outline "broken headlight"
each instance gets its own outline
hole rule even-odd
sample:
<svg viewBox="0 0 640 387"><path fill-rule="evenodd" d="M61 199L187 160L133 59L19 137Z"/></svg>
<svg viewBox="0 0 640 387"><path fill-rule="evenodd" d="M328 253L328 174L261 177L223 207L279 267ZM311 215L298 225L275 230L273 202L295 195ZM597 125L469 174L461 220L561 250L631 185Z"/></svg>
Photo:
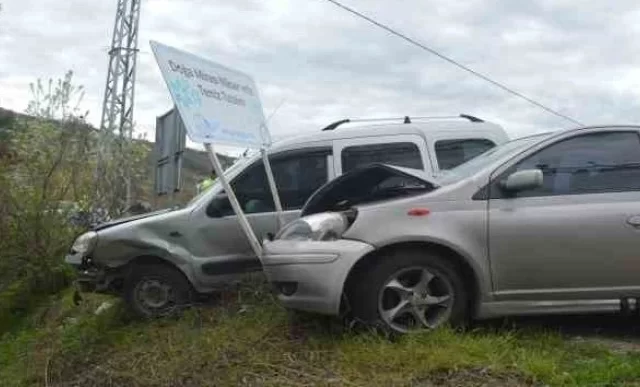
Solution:
<svg viewBox="0 0 640 387"><path fill-rule="evenodd" d="M91 231L81 235L76 239L71 248L71 252L75 254L79 253L82 254L87 254L91 253L95 246L97 241L97 232Z"/></svg>
<svg viewBox="0 0 640 387"><path fill-rule="evenodd" d="M284 240L307 241L330 241L339 239L349 226L350 222L347 215L340 213L328 212L311 215L301 218L290 223L280 230L275 239Z"/></svg>

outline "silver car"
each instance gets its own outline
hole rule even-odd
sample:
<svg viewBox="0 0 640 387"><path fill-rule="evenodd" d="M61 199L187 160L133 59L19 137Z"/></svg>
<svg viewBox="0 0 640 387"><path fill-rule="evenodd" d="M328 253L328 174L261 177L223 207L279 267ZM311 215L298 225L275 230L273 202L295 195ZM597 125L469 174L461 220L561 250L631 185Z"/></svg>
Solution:
<svg viewBox="0 0 640 387"><path fill-rule="evenodd" d="M105 223L78 238L66 258L67 262L78 269L80 282L87 288L124 295L132 309L140 315L155 316L172 312L177 305L188 303L191 294L210 292L225 284L238 279L245 273L260 270L261 266L240 227L221 184L217 182L182 208L151 213ZM419 169L431 176L458 165L508 140L501 126L468 116L454 119L437 119L414 122L408 117L395 123L370 125L343 130L341 126L350 120L342 120L325 127L322 131L277 142L269 151L272 168L284 210L283 217L288 221L296 219L309 196L320 187L337 176L363 165L380 162ZM255 233L260 237L279 230L260 154L242 160L225 173Z"/></svg>
<svg viewBox="0 0 640 387"><path fill-rule="evenodd" d="M342 176L326 185L313 195L303 209L303 217L285 226L272 241L265 243L264 271L278 290L280 300L289 308L332 315L349 312L357 319L374 324L380 324L399 332L491 317L529 314L638 311L640 294L640 126L611 126L583 128L522 138L499 146L435 179L430 179L420 172L383 165L369 166Z"/></svg>

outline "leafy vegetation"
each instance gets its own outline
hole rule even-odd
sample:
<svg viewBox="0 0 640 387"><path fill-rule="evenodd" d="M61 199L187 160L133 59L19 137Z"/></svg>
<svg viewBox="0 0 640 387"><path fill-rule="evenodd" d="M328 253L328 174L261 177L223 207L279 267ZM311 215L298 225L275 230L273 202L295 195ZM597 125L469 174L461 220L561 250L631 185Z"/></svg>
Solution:
<svg viewBox="0 0 640 387"><path fill-rule="evenodd" d="M0 262L0 332L8 330L44 297L67 287L71 280L70 270L64 265L63 258L73 239L82 229L69 223L70 213L82 210L89 212L102 207L114 214L123 210L118 200L121 191L104 183L116 181L121 170L110 168L125 159L132 163L131 171L135 181L142 187L148 179L147 150L132 141L114 149L106 156L107 171L98 174L96 161L99 136L85 121L86 114L79 110L84 88L73 85L73 74L69 71L61 80L44 82L39 80L31 86L32 99L24 115L4 114L1 121L3 146L0 150Z"/></svg>
<svg viewBox="0 0 640 387"><path fill-rule="evenodd" d="M366 386L411 385L417 386L454 385L589 385L594 386L635 384L640 378L640 353L616 352L604 346L570 341L553 329L529 328L499 328L484 326L462 333L446 329L409 335L393 341L371 333L351 331L336 321L290 315L281 308L262 282L254 280L221 294L218 298L185 312L181 318L152 321L131 320L119 303L97 316L94 311L109 297L90 295L81 306L73 306L70 290L54 297L24 321L22 329L0 338L0 378L5 386L109 386L113 385L140 386L258 385L277 386L322 385Z"/></svg>
<svg viewBox="0 0 640 387"><path fill-rule="evenodd" d="M132 182L131 191L133 202L152 202L151 166L152 144L142 139L123 139L115 134L97 130L85 122L88 113L80 110L84 88L73 83L73 73L67 72L62 79L45 81L39 80L29 86L32 97L24 114L17 114L0 108L0 211L0 333L6 331L44 297L67 287L71 280L71 273L62 260L74 237L83 230L83 225L69 221L74 216L85 213L84 218L93 219L97 213L118 217L125 212L124 193L124 171L128 170ZM160 201L159 206L173 205L185 202L194 195L196 183L209 173L208 160L204 152L190 150L185 153L185 191L174 198L174 202ZM232 159L225 157L225 162L230 163Z"/></svg>
<svg viewBox="0 0 640 387"><path fill-rule="evenodd" d="M68 108L70 99L79 91L71 86L71 73L53 87L52 81L46 93L41 81L31 87L35 95L27 110L35 118L13 117L3 120L5 146L0 156L0 236L0 330L4 331L33 306L41 296L55 292L65 287L69 282L68 272L63 265L62 258L70 240L77 231L67 225L59 206L62 201L72 196L84 196L86 179L82 165L87 157L86 151L89 132L82 127L82 120L76 117Z"/></svg>

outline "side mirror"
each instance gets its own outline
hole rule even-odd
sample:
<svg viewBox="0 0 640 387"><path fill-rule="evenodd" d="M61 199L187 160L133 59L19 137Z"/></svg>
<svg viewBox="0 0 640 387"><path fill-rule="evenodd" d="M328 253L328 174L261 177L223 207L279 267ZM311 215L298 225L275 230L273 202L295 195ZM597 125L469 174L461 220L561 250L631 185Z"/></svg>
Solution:
<svg viewBox="0 0 640 387"><path fill-rule="evenodd" d="M509 175L506 179L502 181L500 185L503 190L513 193L538 188L542 186L544 180L542 171L538 169L529 169L527 170L518 171Z"/></svg>
<svg viewBox="0 0 640 387"><path fill-rule="evenodd" d="M229 214L230 203L226 194L221 194L214 197L207 207L206 212L207 216L215 218L221 217L225 216Z"/></svg>

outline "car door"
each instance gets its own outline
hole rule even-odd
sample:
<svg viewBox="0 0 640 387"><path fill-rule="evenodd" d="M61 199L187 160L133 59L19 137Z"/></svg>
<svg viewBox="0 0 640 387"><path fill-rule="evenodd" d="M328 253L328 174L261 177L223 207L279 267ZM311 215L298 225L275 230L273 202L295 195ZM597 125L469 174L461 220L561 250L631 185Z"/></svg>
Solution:
<svg viewBox="0 0 640 387"><path fill-rule="evenodd" d="M336 176L356 168L374 163L384 163L396 166L423 170L432 172L424 139L418 135L408 134L404 135L378 136L362 138L344 139L334 141L334 152L337 156L334 160Z"/></svg>
<svg viewBox="0 0 640 387"><path fill-rule="evenodd" d="M212 200L210 204L191 217L195 231L191 237L192 255L200 267L205 282L217 280L211 277L226 274L233 274L260 269L260 263L253 253L246 237L241 229L236 216L224 194L220 194ZM289 151L270 156L271 165L283 208L285 223L299 216L300 210L310 195L330 178L331 147L322 147ZM231 185L257 237L261 239L269 233L277 233L277 221L272 197L269 189L265 171L261 160L257 160L232 180Z"/></svg>
<svg viewBox="0 0 640 387"><path fill-rule="evenodd" d="M640 295L640 138L636 129L582 131L558 140L527 156L495 177L490 187L489 214L489 250L495 295L498 300L528 300L605 299ZM502 190L499 183L513 172L537 168L543 171L543 186L510 195Z"/></svg>

